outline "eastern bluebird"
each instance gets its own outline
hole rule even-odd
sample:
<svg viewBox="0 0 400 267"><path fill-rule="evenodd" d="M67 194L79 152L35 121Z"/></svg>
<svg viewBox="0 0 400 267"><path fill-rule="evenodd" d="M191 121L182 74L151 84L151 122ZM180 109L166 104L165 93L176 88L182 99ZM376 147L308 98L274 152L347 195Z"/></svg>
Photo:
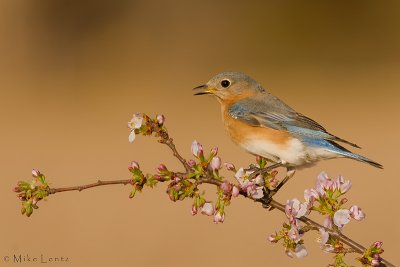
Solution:
<svg viewBox="0 0 400 267"><path fill-rule="evenodd" d="M203 90L194 95L210 94L216 96L221 106L222 116L225 128L233 141L250 153L261 156L275 163L276 166L284 166L293 176L295 169L313 165L319 160L345 157L367 163L378 168L384 167L380 164L360 155L353 153L336 142L344 143L359 148L356 144L347 141L327 132L325 128L313 120L297 112L282 101L268 92L263 87L250 77L240 72L223 72L213 77L206 85L202 85L195 88Z"/></svg>

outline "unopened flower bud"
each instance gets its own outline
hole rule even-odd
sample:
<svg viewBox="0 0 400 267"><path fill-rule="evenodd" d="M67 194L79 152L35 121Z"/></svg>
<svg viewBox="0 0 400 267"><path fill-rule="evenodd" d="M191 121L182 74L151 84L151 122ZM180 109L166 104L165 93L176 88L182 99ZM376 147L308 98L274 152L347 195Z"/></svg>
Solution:
<svg viewBox="0 0 400 267"><path fill-rule="evenodd" d="M223 223L224 221L224 219L225 215L220 213L221 212L217 212L214 216L214 223L218 224L219 223Z"/></svg>
<svg viewBox="0 0 400 267"><path fill-rule="evenodd" d="M225 168L229 171L235 171L235 166L231 163L226 163L228 162L224 163Z"/></svg>
<svg viewBox="0 0 400 267"><path fill-rule="evenodd" d="M14 186L13 191L17 193L21 192L21 188L18 186L16 187L15 188Z"/></svg>
<svg viewBox="0 0 400 267"><path fill-rule="evenodd" d="M188 161L187 159L187 164L190 165L188 166L192 168L193 167L197 164L196 163L193 159L189 159Z"/></svg>
<svg viewBox="0 0 400 267"><path fill-rule="evenodd" d="M155 175L153 176L155 180L159 181L163 181L163 178L159 175Z"/></svg>
<svg viewBox="0 0 400 267"><path fill-rule="evenodd" d="M371 261L371 265L374 266L378 266L380 265L381 259L379 255L380 254L375 254L374 253L373 258Z"/></svg>
<svg viewBox="0 0 400 267"><path fill-rule="evenodd" d="M278 241L276 238L276 234L272 234L268 236L268 241L272 242L273 243L277 243Z"/></svg>
<svg viewBox="0 0 400 267"><path fill-rule="evenodd" d="M341 206L342 205L348 202L348 199L347 198L343 198L340 202Z"/></svg>
<svg viewBox="0 0 400 267"><path fill-rule="evenodd" d="M32 172L33 177L39 177L41 174L39 170L35 169L33 169Z"/></svg>
<svg viewBox="0 0 400 267"><path fill-rule="evenodd" d="M364 219L366 215L365 214L360 207L359 207L355 205L353 205L350 209L350 216L354 218L356 220L360 221Z"/></svg>
<svg viewBox="0 0 400 267"><path fill-rule="evenodd" d="M381 241L376 241L375 243L374 241L374 246L377 248L382 248L383 242Z"/></svg>
<svg viewBox="0 0 400 267"><path fill-rule="evenodd" d="M166 174L164 173L168 171L167 167L163 164L161 163L156 169L157 173L160 174Z"/></svg>
<svg viewBox="0 0 400 267"><path fill-rule="evenodd" d="M193 205L191 211L191 213L193 216L197 214L198 210L196 206Z"/></svg>
<svg viewBox="0 0 400 267"><path fill-rule="evenodd" d="M138 163L139 162L133 161L132 161L128 167L128 168L130 171L138 169L140 169L140 167Z"/></svg>
<svg viewBox="0 0 400 267"><path fill-rule="evenodd" d="M235 197L239 196L240 192L239 188L237 186L233 186L232 189L232 196Z"/></svg>
<svg viewBox="0 0 400 267"><path fill-rule="evenodd" d="M211 161L210 166L212 170L219 170L221 167L221 161L220 157L216 156L217 157L213 157L213 159Z"/></svg>
<svg viewBox="0 0 400 267"><path fill-rule="evenodd" d="M157 118L157 123L161 126L164 124L165 120L165 116L163 115L157 115L156 120Z"/></svg>
<svg viewBox="0 0 400 267"><path fill-rule="evenodd" d="M202 158L204 156L203 152L203 148L201 144L195 140L194 140L191 146L191 151L194 156L198 158Z"/></svg>
<svg viewBox="0 0 400 267"><path fill-rule="evenodd" d="M201 212L203 214L209 216L213 215L215 211L213 204L209 202L206 202L203 206Z"/></svg>
<svg viewBox="0 0 400 267"><path fill-rule="evenodd" d="M231 193L233 185L232 187L232 184L227 181L224 181L221 185L220 187L224 194L226 195L230 193Z"/></svg>
<svg viewBox="0 0 400 267"><path fill-rule="evenodd" d="M33 198L32 203L34 205L36 205L37 204L39 200L37 198Z"/></svg>
<svg viewBox="0 0 400 267"><path fill-rule="evenodd" d="M218 147L213 147L211 150L211 156L213 157L217 155L218 151Z"/></svg>

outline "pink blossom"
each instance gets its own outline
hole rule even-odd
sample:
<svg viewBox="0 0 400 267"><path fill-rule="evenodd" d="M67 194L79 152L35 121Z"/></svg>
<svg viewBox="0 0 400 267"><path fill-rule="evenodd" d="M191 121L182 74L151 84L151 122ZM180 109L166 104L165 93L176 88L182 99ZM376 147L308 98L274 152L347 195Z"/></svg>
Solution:
<svg viewBox="0 0 400 267"><path fill-rule="evenodd" d="M264 194L263 191L263 187L261 186L256 186L255 183L245 179L241 185L242 190L246 191L248 196L254 198L254 199L258 199L262 198Z"/></svg>
<svg viewBox="0 0 400 267"><path fill-rule="evenodd" d="M239 188L237 186L233 186L232 191L232 196L235 197L239 196L240 192Z"/></svg>
<svg viewBox="0 0 400 267"><path fill-rule="evenodd" d="M353 205L350 209L350 216L352 217L356 220L360 221L364 219L365 218L365 214L361 209L361 208L355 205Z"/></svg>
<svg viewBox="0 0 400 267"><path fill-rule="evenodd" d="M257 186L255 179L251 180L245 179L247 175L248 176L253 172L245 172L243 168L241 168L236 172L235 177L239 183L241 189L247 192L247 196L251 197L255 199L259 199L263 197L264 193L263 192L263 186Z"/></svg>
<svg viewBox="0 0 400 267"><path fill-rule="evenodd" d="M305 246L303 245L296 245L296 247L294 251L287 251L287 255L290 257L303 258L308 255L308 253Z"/></svg>
<svg viewBox="0 0 400 267"><path fill-rule="evenodd" d="M215 210L213 204L209 202L206 202L203 206L201 212L203 214L209 216L213 215L215 212Z"/></svg>
<svg viewBox="0 0 400 267"><path fill-rule="evenodd" d="M217 156L215 157L213 157L211 161L210 166L212 170L217 170L221 169L221 158Z"/></svg>
<svg viewBox="0 0 400 267"><path fill-rule="evenodd" d="M191 151L194 156L198 158L199 158L203 157L204 153L203 155L203 148L201 144L195 140L192 143L191 147Z"/></svg>
<svg viewBox="0 0 400 267"><path fill-rule="evenodd" d="M243 182L243 177L245 176L245 172L243 168L241 168L236 172L235 177L239 182Z"/></svg>
<svg viewBox="0 0 400 267"><path fill-rule="evenodd" d="M232 184L231 184L227 181L223 181L223 182L220 187L222 189L223 193L227 195L227 194L231 193L233 188Z"/></svg>
<svg viewBox="0 0 400 267"><path fill-rule="evenodd" d="M301 202L297 199L295 198L291 200L286 201L288 202L287 203L285 207L285 212L288 217L293 216L297 218L299 218L303 216L307 213L308 210L307 205L306 203L299 203Z"/></svg>
<svg viewBox="0 0 400 267"><path fill-rule="evenodd" d="M143 120L143 116L141 113L137 113L135 114L134 114L130 122L128 122L128 127L131 131L128 138L131 143L135 140L135 129L137 129L141 128Z"/></svg>
<svg viewBox="0 0 400 267"><path fill-rule="evenodd" d="M218 147L213 147L211 150L211 154L213 157L217 155L218 151Z"/></svg>
<svg viewBox="0 0 400 267"><path fill-rule="evenodd" d="M35 169L33 169L32 172L33 177L39 177L41 174L39 170Z"/></svg>
<svg viewBox="0 0 400 267"><path fill-rule="evenodd" d="M333 218L334 224L340 228L341 228L345 225L350 222L350 211L346 209L341 209L337 211L336 211Z"/></svg>
<svg viewBox="0 0 400 267"><path fill-rule="evenodd" d="M313 188L311 189L306 189L304 192L304 197L306 201L306 202L310 203L314 203L315 199L318 199L319 197L319 195L317 191Z"/></svg>
<svg viewBox="0 0 400 267"><path fill-rule="evenodd" d="M383 242L381 241L377 241L375 242L374 243L374 247L378 248L382 248Z"/></svg>
<svg viewBox="0 0 400 267"><path fill-rule="evenodd" d="M224 163L225 168L229 171L235 171L235 166L231 163Z"/></svg>
<svg viewBox="0 0 400 267"><path fill-rule="evenodd" d="M156 119L158 124L161 126L164 124L165 120L165 116L163 115L157 115Z"/></svg>
<svg viewBox="0 0 400 267"><path fill-rule="evenodd" d="M350 189L352 185L350 181L351 180L346 180L345 182L340 185L340 191L343 195L345 193Z"/></svg>
<svg viewBox="0 0 400 267"><path fill-rule="evenodd" d="M187 165L188 163L189 167L193 167L197 164L196 163L193 159L189 159L188 161L187 159Z"/></svg>
<svg viewBox="0 0 400 267"><path fill-rule="evenodd" d="M132 161L128 167L129 171L130 170L140 169L140 167L138 163L139 162L133 161Z"/></svg>
<svg viewBox="0 0 400 267"><path fill-rule="evenodd" d="M219 223L223 223L224 221L225 215L220 213L221 212L217 212L214 216L214 223L218 224Z"/></svg>

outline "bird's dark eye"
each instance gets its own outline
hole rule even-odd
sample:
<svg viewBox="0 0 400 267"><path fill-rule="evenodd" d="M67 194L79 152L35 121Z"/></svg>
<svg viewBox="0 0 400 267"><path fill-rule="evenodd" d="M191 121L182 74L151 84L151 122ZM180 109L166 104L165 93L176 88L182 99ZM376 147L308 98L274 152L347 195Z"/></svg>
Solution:
<svg viewBox="0 0 400 267"><path fill-rule="evenodd" d="M222 80L221 82L221 86L224 88L226 88L230 86L230 81L228 80Z"/></svg>

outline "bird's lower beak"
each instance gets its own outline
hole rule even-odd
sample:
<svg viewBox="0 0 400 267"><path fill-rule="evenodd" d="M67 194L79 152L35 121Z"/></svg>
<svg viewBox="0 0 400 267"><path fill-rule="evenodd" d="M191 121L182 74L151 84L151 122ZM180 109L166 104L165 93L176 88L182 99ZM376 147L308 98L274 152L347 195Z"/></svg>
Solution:
<svg viewBox="0 0 400 267"><path fill-rule="evenodd" d="M212 94L213 92L212 88L209 88L208 85L202 85L198 86L192 89L195 90L203 90L194 94L195 95L201 95L208 94Z"/></svg>

